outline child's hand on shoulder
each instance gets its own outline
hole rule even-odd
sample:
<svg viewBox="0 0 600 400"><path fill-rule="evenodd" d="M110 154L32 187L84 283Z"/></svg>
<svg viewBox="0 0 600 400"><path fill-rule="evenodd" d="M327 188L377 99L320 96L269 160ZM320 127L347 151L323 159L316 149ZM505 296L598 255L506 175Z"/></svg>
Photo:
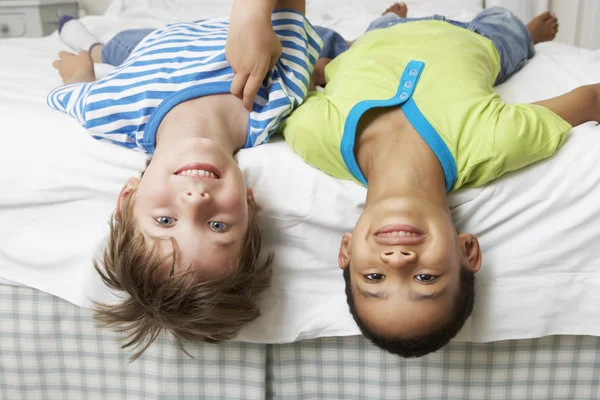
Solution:
<svg viewBox="0 0 600 400"><path fill-rule="evenodd" d="M280 57L282 50L281 44L272 27L271 16L272 9L254 3L250 8L246 3L237 2L233 5L226 45L226 57L234 72L234 77L231 87L231 93L242 100L245 108L251 111L253 102L261 83Z"/></svg>

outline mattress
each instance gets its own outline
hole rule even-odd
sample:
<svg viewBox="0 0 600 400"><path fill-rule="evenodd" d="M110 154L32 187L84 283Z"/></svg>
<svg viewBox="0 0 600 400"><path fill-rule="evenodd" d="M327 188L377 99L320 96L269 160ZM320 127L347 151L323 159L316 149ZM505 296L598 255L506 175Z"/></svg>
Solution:
<svg viewBox="0 0 600 400"><path fill-rule="evenodd" d="M81 307L90 308L92 300L114 303L119 299L103 285L91 264L92 258L99 255L108 237L107 223L122 184L144 168L144 155L92 139L76 121L46 106L45 95L62 82L50 65L59 50L66 49L56 34L40 39L8 39L0 41L0 120L3 155L0 159L0 218L0 278L52 294ZM456 340L480 342L541 337L555 334L600 335L600 323L595 306L600 303L600 206L600 169L596 167L600 154L600 129L591 122L573 130L564 146L553 157L480 188L458 191L449 197L458 230L478 235L483 251L483 267L476 277L476 309ZM337 266L337 251L342 234L351 230L362 209L366 190L352 182L336 180L303 163L279 137L270 144L239 152L237 159L261 207L260 222L264 231L264 252L275 252L273 286L261 306L262 316L243 331L236 340L257 343L285 343L321 337L355 335L359 332L347 309L340 270ZM537 45L537 55L515 76L497 90L508 102L529 102L557 95L582 84L600 81L600 53L553 42ZM114 2L106 15L85 17L82 21L103 41L125 28L162 26L184 11L191 20L209 16L218 2L131 0ZM359 33L388 3L350 2L346 11L339 4L311 2L308 15L317 23L327 24L349 36ZM438 3L436 12L451 11L454 18L469 19L480 9L474 1L464 1L464 8L447 9L456 3ZM434 2L421 2L408 10L414 16L423 15ZM106 66L98 66L98 73L106 73Z"/></svg>
<svg viewBox="0 0 600 400"><path fill-rule="evenodd" d="M176 398L245 399L300 399L304 400L339 399L351 400L374 399L508 399L519 400L548 399L600 399L600 338L587 336L551 336L537 339L505 341L490 343L453 343L438 352L419 359L400 359L377 349L360 336L322 338L285 344L264 344L233 342L214 344L187 344L184 349L192 356L187 356L170 337L163 335L136 362L128 363L129 354L118 347L118 335L97 328L90 311L48 294L26 287L0 286L0 399L111 399L146 400Z"/></svg>

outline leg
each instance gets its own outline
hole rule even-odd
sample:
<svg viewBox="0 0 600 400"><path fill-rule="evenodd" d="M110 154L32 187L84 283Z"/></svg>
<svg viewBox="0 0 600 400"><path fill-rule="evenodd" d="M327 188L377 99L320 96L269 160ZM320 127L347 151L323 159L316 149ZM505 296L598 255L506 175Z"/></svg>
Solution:
<svg viewBox="0 0 600 400"><path fill-rule="evenodd" d="M371 22L365 32L368 32L372 30L386 28L395 25L405 19L407 15L407 5L404 3L395 3L385 10L381 17L378 18Z"/></svg>
<svg viewBox="0 0 600 400"><path fill-rule="evenodd" d="M94 63L103 63L102 54L104 46L103 44L99 43L97 43L91 47L89 52L92 59Z"/></svg>
<svg viewBox="0 0 600 400"><path fill-rule="evenodd" d="M527 27L509 11L501 7L491 7L476 16L467 28L491 40L495 45L500 55L501 67L500 73L495 84L501 84L521 68L528 59L532 58L535 54L534 44L543 40L550 40L555 36L558 26L556 19L551 13L545 13L533 19ZM550 33L554 30L554 34Z"/></svg>
<svg viewBox="0 0 600 400"><path fill-rule="evenodd" d="M579 87L567 93L557 97L534 103L545 107L551 110L573 126L576 126L589 121L600 121L600 84L594 84Z"/></svg>
<svg viewBox="0 0 600 400"><path fill-rule="evenodd" d="M100 62L116 66L121 65L129 56L135 48L153 29L133 29L120 32L114 37L102 46L95 46L91 49L92 57L96 63L98 56L98 47L101 55Z"/></svg>
<svg viewBox="0 0 600 400"><path fill-rule="evenodd" d="M552 12L546 12L539 15L533 19L527 24L527 28L531 36L532 40L534 44L553 40L558 32L558 21L556 17Z"/></svg>
<svg viewBox="0 0 600 400"><path fill-rule="evenodd" d="M77 52L84 50L89 51L93 45L99 41L79 20L69 15L63 15L58 22L58 29L59 35L63 42Z"/></svg>
<svg viewBox="0 0 600 400"><path fill-rule="evenodd" d="M323 27L319 26L315 26L315 29L320 35L323 39L324 43L321 51L319 56L320 58L333 59L335 58L344 52L350 47L347 41L338 33L328 28Z"/></svg>

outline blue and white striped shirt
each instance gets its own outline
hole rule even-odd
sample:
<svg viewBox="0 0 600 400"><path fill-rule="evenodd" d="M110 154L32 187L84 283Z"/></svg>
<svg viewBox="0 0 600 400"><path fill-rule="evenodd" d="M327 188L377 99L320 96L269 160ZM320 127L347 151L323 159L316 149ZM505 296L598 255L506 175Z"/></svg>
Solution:
<svg viewBox="0 0 600 400"><path fill-rule="evenodd" d="M91 83L78 83L63 86L53 90L47 97L48 106L66 113L75 118L97 139L108 140L128 148L140 148L150 154L154 152L157 129L164 116L176 105L193 98L209 95L228 93L233 77L233 72L225 57L225 47L229 23L228 19L214 19L196 23L174 23L151 33L137 46L125 62L103 78ZM266 142L278 129L280 122L305 100L308 89L309 80L323 43L320 36L302 14L289 10L279 10L272 13L272 23L283 49L281 57L262 84L254 101L253 108L249 114L247 140L244 147L253 147Z"/></svg>

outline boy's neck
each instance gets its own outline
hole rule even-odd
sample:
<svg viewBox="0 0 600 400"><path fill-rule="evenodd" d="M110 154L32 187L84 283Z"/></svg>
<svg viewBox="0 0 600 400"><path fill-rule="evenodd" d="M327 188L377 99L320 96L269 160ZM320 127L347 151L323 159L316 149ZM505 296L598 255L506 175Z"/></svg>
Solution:
<svg viewBox="0 0 600 400"><path fill-rule="evenodd" d="M391 108L386 110L377 109L367 113L361 118L357 131L357 139L355 147L355 155L360 168L368 182L366 205L378 202L384 199L402 197L417 198L421 197L447 208L444 172L438 159L431 149L406 118L400 108Z"/></svg>
<svg viewBox="0 0 600 400"><path fill-rule="evenodd" d="M181 103L172 108L165 116L159 126L156 136L156 151L180 141L191 138L207 138L219 143L227 152L231 152L232 155L244 147L247 135L248 112L243 106L241 100L230 94L222 94L199 97Z"/></svg>

